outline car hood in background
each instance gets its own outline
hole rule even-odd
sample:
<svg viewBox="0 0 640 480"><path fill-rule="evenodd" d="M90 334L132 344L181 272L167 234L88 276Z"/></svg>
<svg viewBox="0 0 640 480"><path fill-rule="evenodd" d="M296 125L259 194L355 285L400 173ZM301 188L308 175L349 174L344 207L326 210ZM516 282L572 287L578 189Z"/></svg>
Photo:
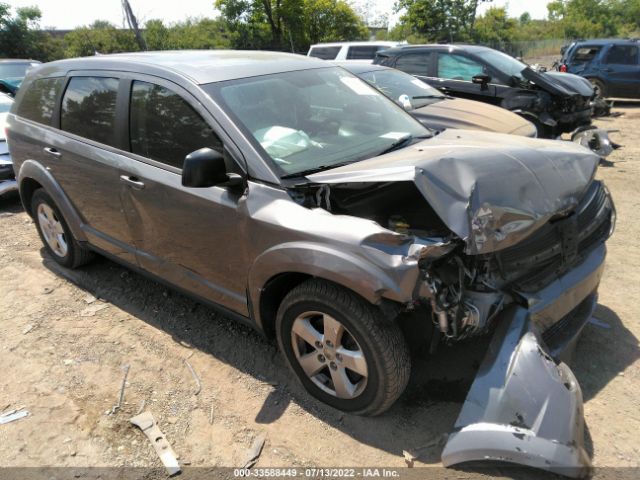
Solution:
<svg viewBox="0 0 640 480"><path fill-rule="evenodd" d="M536 135L536 129L533 124L520 116L505 109L472 100L447 98L413 110L409 113L431 129L442 130L446 128L479 130L533 137Z"/></svg>
<svg viewBox="0 0 640 480"><path fill-rule="evenodd" d="M553 94L565 97L569 97L577 95L589 98L593 96L594 91L588 80L576 75L558 72L550 72L542 73L536 72L530 68L527 68L522 71L522 76L526 79L534 83L541 88Z"/></svg>
<svg viewBox="0 0 640 480"><path fill-rule="evenodd" d="M467 254L484 254L510 247L529 236L549 221L552 217L568 215L574 210L593 179L600 157L575 143L533 139L511 135L452 129L412 146L384 155L308 176L309 181L320 184L375 183L381 182L412 181L447 227L465 242Z"/></svg>

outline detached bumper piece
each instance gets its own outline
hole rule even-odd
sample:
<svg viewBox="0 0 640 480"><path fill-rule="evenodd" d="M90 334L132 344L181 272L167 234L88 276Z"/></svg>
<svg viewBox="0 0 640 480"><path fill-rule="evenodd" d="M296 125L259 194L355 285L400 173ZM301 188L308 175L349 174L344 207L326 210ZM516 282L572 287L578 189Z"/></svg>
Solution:
<svg viewBox="0 0 640 480"><path fill-rule="evenodd" d="M578 267L538 294L538 301L528 309L514 305L503 312L488 351L470 390L451 434L442 454L442 461L445 467L472 461L499 461L524 465L575 478L586 477L590 471L590 460L584 448L584 426L582 393L575 377L567 365L554 359L567 347L573 343L592 314L596 304L595 292L602 273L604 257L604 245L590 254ZM548 325L551 316L555 316L556 324ZM564 331L565 335L558 335L558 329Z"/></svg>

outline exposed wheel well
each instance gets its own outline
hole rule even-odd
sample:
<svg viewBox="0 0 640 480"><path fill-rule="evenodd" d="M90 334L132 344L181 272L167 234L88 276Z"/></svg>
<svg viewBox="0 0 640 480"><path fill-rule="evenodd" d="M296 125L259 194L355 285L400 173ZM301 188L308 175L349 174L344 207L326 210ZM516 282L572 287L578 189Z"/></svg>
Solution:
<svg viewBox="0 0 640 480"><path fill-rule="evenodd" d="M300 284L313 276L307 274L294 272L287 273L283 273L271 278L264 286L260 298L260 315L263 329L268 338L275 338L275 324L277 312L279 307L287 293Z"/></svg>
<svg viewBox="0 0 640 480"><path fill-rule="evenodd" d="M43 186L35 180L30 178L25 178L20 185L20 195L23 206L25 210L29 215L33 217L33 213L31 211L31 200L35 191Z"/></svg>

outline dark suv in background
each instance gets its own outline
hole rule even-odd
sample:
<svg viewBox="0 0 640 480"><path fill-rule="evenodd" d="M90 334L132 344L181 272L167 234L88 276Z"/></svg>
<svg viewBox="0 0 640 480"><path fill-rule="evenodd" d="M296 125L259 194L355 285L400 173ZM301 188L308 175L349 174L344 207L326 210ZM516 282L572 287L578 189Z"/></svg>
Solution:
<svg viewBox="0 0 640 480"><path fill-rule="evenodd" d="M640 40L612 39L595 39L575 42L564 49L563 55L558 68L560 72L566 72L582 76L590 81L594 86L598 95L604 97L640 98Z"/></svg>
<svg viewBox="0 0 640 480"><path fill-rule="evenodd" d="M519 114L536 125L539 138L555 138L564 133L568 133L591 125L593 90L588 81L576 76L563 76L557 72L539 73L513 57L487 47L468 45L413 45L393 48L378 53L374 63L399 69L413 75L449 95L494 104Z"/></svg>

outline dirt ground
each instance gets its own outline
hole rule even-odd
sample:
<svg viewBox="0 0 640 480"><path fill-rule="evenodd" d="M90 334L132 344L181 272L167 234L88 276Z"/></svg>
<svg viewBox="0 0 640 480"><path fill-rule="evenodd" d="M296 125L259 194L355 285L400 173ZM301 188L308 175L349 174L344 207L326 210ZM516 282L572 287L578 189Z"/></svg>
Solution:
<svg viewBox="0 0 640 480"><path fill-rule="evenodd" d="M418 454L415 467L438 466L445 433L451 430L464 398L476 352L466 348L444 349L436 361L423 354L415 360L411 383L406 393L390 411L379 418L361 418L343 414L312 400L290 374L273 343L185 297L103 258L74 272L61 269L44 253L33 223L16 199L0 201L0 412L23 405L31 413L27 418L0 426L0 466L125 466L157 467L162 465L145 437L128 422L144 401L185 465L239 467L255 436L265 433L267 438L258 467L311 466L404 467L403 449L414 449ZM626 148L616 151L599 171L615 198L618 214L617 229L609 244L609 254L594 322L587 325L572 364L584 394L588 446L595 467L640 467L640 365L639 359L640 317L640 103L618 103L622 117L596 121L605 128L620 130L611 136ZM112 408L117 402L126 364L130 366L123 407L112 415ZM490 475L541 478L527 470L516 473L499 469ZM189 362L201 380L202 390L196 395L196 383L185 362ZM459 378L452 378L445 368L448 362L458 363ZM452 472L450 478L470 478L480 473L472 468L469 473ZM596 476L610 476L612 471L604 468Z"/></svg>

